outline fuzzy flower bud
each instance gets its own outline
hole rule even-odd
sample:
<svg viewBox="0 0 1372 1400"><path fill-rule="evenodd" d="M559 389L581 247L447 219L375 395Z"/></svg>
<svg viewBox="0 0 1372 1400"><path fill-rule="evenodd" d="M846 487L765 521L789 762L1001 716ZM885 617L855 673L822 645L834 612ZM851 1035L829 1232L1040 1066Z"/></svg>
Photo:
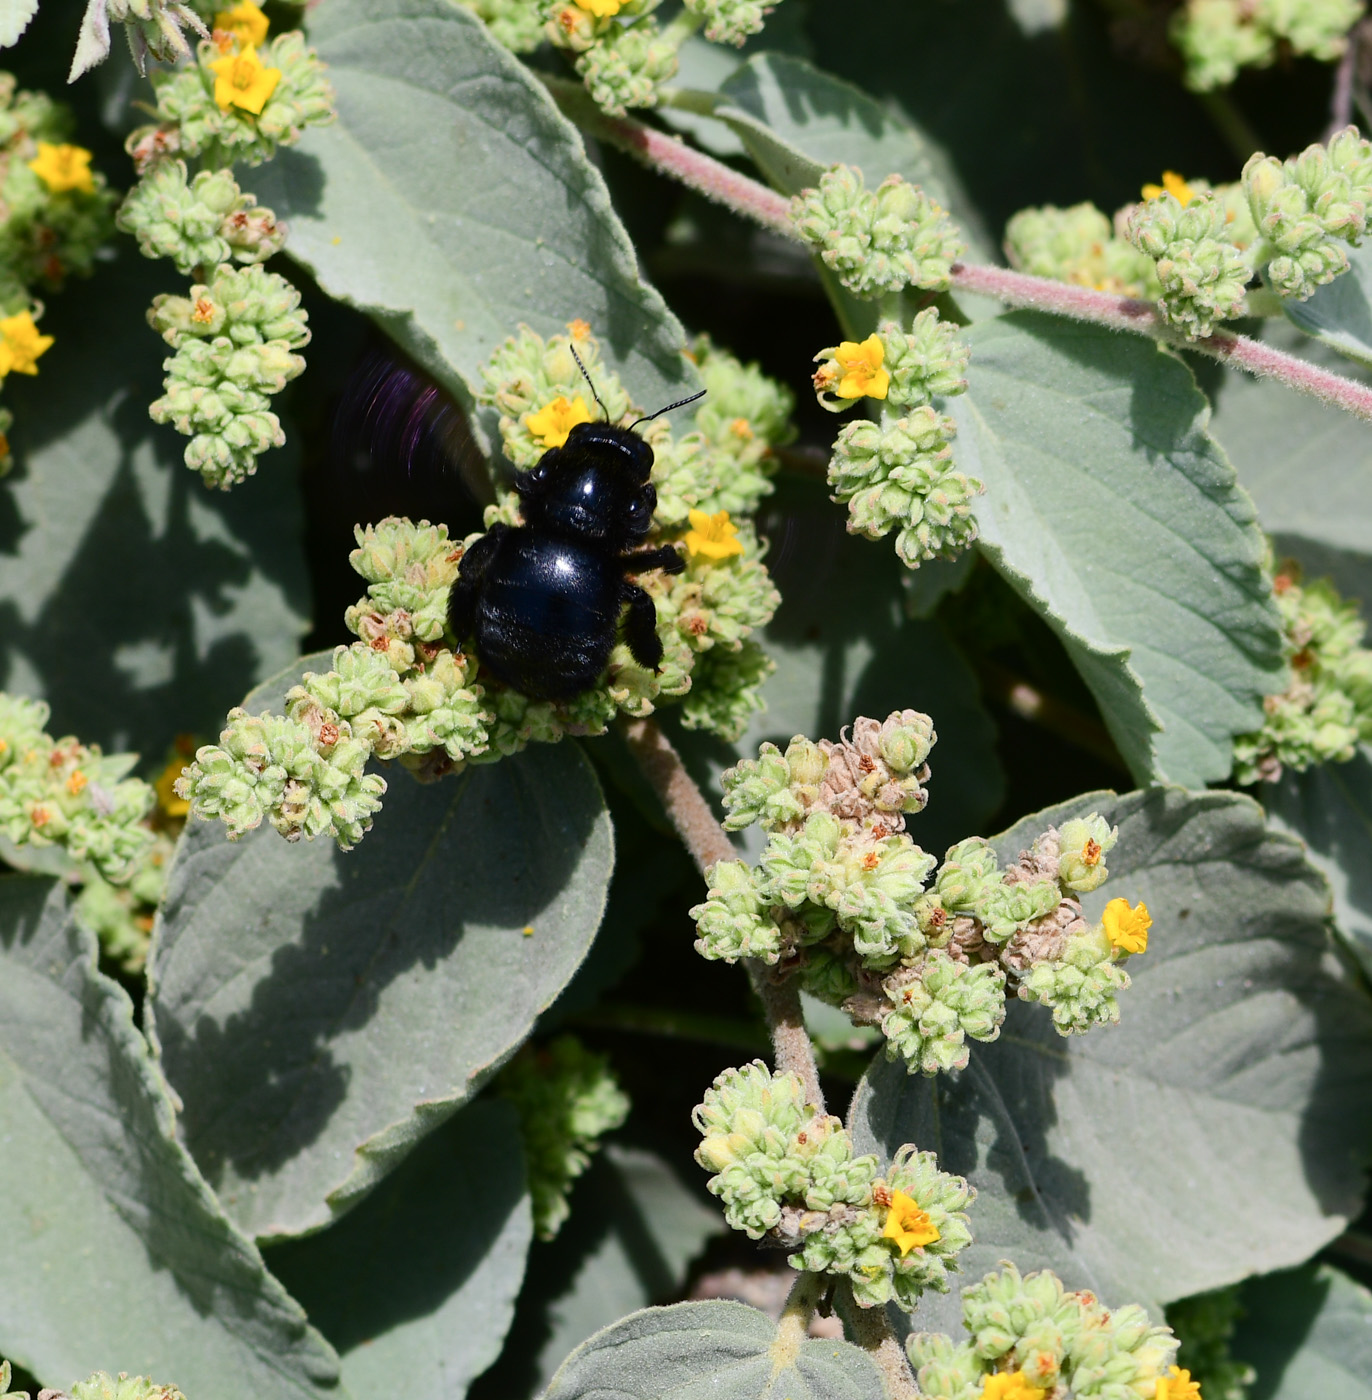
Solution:
<svg viewBox="0 0 1372 1400"><path fill-rule="evenodd" d="M202 171L189 181L184 161L159 161L130 192L116 217L119 228L136 236L145 257L169 257L183 274L231 261L254 263L264 261L284 245L286 231L269 209L256 209L256 197L242 192L228 170Z"/></svg>
<svg viewBox="0 0 1372 1400"><path fill-rule="evenodd" d="M762 0L686 0L686 9L691 13L701 16L705 22L704 37L711 42L741 47L749 37L762 31L766 16L775 6Z"/></svg>
<svg viewBox="0 0 1372 1400"><path fill-rule="evenodd" d="M1181 327L1192 340L1210 335L1217 321L1243 314L1245 287L1253 272L1245 257L1226 237L1227 218L1224 208L1211 192L1198 196L1184 206L1167 191L1133 209L1125 232L1132 244L1155 260L1157 277L1163 292L1157 308L1171 324Z"/></svg>
<svg viewBox="0 0 1372 1400"><path fill-rule="evenodd" d="M1156 298L1160 293L1153 260L1117 235L1109 218L1092 204L1085 203L1063 209L1053 206L1023 209L1010 218L1005 230L1005 251L1011 265L1030 274L1132 297Z"/></svg>
<svg viewBox="0 0 1372 1400"><path fill-rule="evenodd" d="M1242 66L1265 67L1277 56L1279 40L1295 54L1307 54L1329 63L1345 52L1347 33L1363 12L1360 0L1189 0L1172 18L1171 36L1186 60L1186 86L1200 92L1232 84Z"/></svg>
<svg viewBox="0 0 1372 1400"><path fill-rule="evenodd" d="M682 726L687 729L703 729L728 742L734 742L743 734L753 716L767 707L761 692L763 685L776 669L776 663L753 637L747 637L736 651L716 648L697 658L690 680L690 690L682 702L680 710Z"/></svg>
<svg viewBox="0 0 1372 1400"><path fill-rule="evenodd" d="M939 290L948 286L952 266L966 246L946 212L921 189L892 174L873 192L866 188L860 171L842 164L824 173L817 188L802 192L792 203L792 218L798 230L849 290L862 297L873 297L908 285Z"/></svg>
<svg viewBox="0 0 1372 1400"><path fill-rule="evenodd" d="M1083 1034L1097 1024L1114 1024L1119 1018L1118 993L1130 986L1130 976L1116 960L1119 956L1101 924L1068 940L1059 959L1034 962L1017 991L1023 1001L1042 1004L1051 1008L1054 1024L1061 1034Z"/></svg>
<svg viewBox="0 0 1372 1400"><path fill-rule="evenodd" d="M368 584L367 597L346 611L345 620L347 627L374 646L377 636L392 636L432 643L441 642L446 632L449 588L456 577L463 549L448 537L447 527L422 520L416 524L402 517L388 517L376 525L354 528L358 547L350 553L349 562Z"/></svg>
<svg viewBox="0 0 1372 1400"><path fill-rule="evenodd" d="M544 6L537 0L461 0L464 4L485 22L493 38L505 47L516 53L528 53L537 48L543 40Z"/></svg>
<svg viewBox="0 0 1372 1400"><path fill-rule="evenodd" d="M1095 812L1085 818L1068 820L1055 832L1058 867L1058 879L1063 890L1079 894L1094 891L1109 877L1104 857L1117 843L1119 832ZM1054 834L1050 831L1035 844L1038 848L1051 842Z"/></svg>
<svg viewBox="0 0 1372 1400"><path fill-rule="evenodd" d="M567 1197L572 1183L584 1172L603 1135L622 1125L631 1106L609 1065L608 1057L588 1050L574 1036L563 1035L543 1049L525 1048L499 1075L499 1092L513 1103L519 1115L535 1228L539 1239L553 1239L570 1213Z"/></svg>
<svg viewBox="0 0 1372 1400"><path fill-rule="evenodd" d="M719 861L711 868L707 876L709 896L705 903L695 906L688 913L696 921L699 935L695 947L703 958L733 962L744 957L757 957L768 963L776 963L781 953L780 931L769 913L752 871L745 863L737 861Z"/></svg>
<svg viewBox="0 0 1372 1400"><path fill-rule="evenodd" d="M963 376L970 354L954 323L941 321L936 308L930 306L916 316L908 333L893 322L883 322L877 330L885 350L885 365L891 376L887 399L895 407L914 407L926 404L935 399L964 393L967 386Z"/></svg>
<svg viewBox="0 0 1372 1400"><path fill-rule="evenodd" d="M87 1379L72 1386L69 1400L186 1400L176 1385L156 1383L141 1376L130 1377L125 1372L113 1377L104 1372L96 1372ZM53 1400L68 1400L65 1396L56 1395Z"/></svg>
<svg viewBox="0 0 1372 1400"><path fill-rule="evenodd" d="M677 68L677 51L675 46L658 32L653 20L641 20L637 24L618 29L581 55L577 62L577 71L592 98L603 111L612 116L623 116L629 107L650 107L656 104L658 86L675 75Z"/></svg>
<svg viewBox="0 0 1372 1400"><path fill-rule="evenodd" d="M897 970L882 986L893 1008L881 1017L881 1028L887 1040L886 1053L889 1060L903 1059L910 1074L917 1070L927 1075L965 1067L970 1056L965 1037L986 1041L997 1039L1005 1008L1005 975L996 965L987 962L971 966L938 949L929 951L918 966Z"/></svg>
<svg viewBox="0 0 1372 1400"><path fill-rule="evenodd" d="M208 37L208 31L203 21L191 6L176 0L105 0L107 22L119 22L126 26L131 50L140 73L144 73L148 54L164 63L174 63L189 56L190 45L183 32L184 27L201 36Z"/></svg>

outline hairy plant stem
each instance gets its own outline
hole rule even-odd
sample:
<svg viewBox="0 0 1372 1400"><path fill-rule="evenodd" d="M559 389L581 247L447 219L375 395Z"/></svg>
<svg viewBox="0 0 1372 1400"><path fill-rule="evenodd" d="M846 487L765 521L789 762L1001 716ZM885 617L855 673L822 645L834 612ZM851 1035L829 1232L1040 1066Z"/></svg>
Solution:
<svg viewBox="0 0 1372 1400"><path fill-rule="evenodd" d="M890 1400L920 1400L921 1394L916 1383L904 1348L891 1330L884 1309L875 1307L863 1309L854 1304L843 1311L859 1345L869 1353L881 1374Z"/></svg>
<svg viewBox="0 0 1372 1400"><path fill-rule="evenodd" d="M1179 331L1168 325L1150 303L989 265L958 263L952 267L952 288L992 297L1010 306L1035 310L1145 336L1210 356L1260 377L1270 378L1368 421L1372 421L1372 387L1344 378L1245 336L1219 331L1197 341L1187 341ZM670 135L628 118L609 118L593 108L580 85L544 78L552 93L566 111L589 131L632 154L657 171L773 231L800 242L789 215L790 200Z"/></svg>
<svg viewBox="0 0 1372 1400"><path fill-rule="evenodd" d="M737 852L673 746L657 724L647 718L627 721L622 728L630 751L665 808L683 842L703 875L717 862L736 858ZM754 958L744 962L754 989L762 1003L778 1070L796 1074L803 1084L807 1100L822 1114L825 1106L812 1044L804 1023L798 983L794 977L777 980L769 967Z"/></svg>
<svg viewBox="0 0 1372 1400"><path fill-rule="evenodd" d="M778 1325L777 1339L772 1348L774 1357L782 1359L777 1353L783 1350L790 1354L784 1359L793 1364L794 1358L805 1338L811 1321L826 1286L825 1275L802 1271L798 1275L786 1299Z"/></svg>

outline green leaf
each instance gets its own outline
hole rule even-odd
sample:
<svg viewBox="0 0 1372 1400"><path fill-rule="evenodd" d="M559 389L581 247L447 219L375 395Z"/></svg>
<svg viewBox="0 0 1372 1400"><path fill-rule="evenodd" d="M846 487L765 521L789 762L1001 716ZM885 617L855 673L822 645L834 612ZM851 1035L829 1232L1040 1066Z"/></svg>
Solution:
<svg viewBox="0 0 1372 1400"><path fill-rule="evenodd" d="M1232 1354L1257 1368L1257 1380L1249 1390L1250 1400L1366 1400L1372 1397L1372 1293L1334 1267L1314 1264L1249 1282L1241 1292L1243 1310L1231 1347Z"/></svg>
<svg viewBox="0 0 1372 1400"><path fill-rule="evenodd" d="M896 108L881 104L860 89L794 56L766 52L754 55L721 85L720 92L734 105L718 109L715 115L736 133L767 178L789 195L816 183L825 168L840 162L859 168L872 188L893 173L921 186L948 207L965 231L978 258L991 244L945 153Z"/></svg>
<svg viewBox="0 0 1372 1400"><path fill-rule="evenodd" d="M80 26L77 44L68 76L68 83L73 82L83 74L101 63L108 55L110 47L109 19L107 0L88 0Z"/></svg>
<svg viewBox="0 0 1372 1400"><path fill-rule="evenodd" d="M1315 765L1303 773L1286 772L1277 784L1261 784L1260 792L1273 824L1305 842L1309 859L1330 880L1335 921L1372 977L1372 751L1364 744L1350 762Z"/></svg>
<svg viewBox="0 0 1372 1400"><path fill-rule="evenodd" d="M532 1234L532 1218L524 1180L519 1130L512 1107L500 1101L479 1101L460 1112L424 1141L357 1210L317 1235L271 1249L270 1266L341 1354L343 1382L354 1395L379 1397L401 1388L408 1400L462 1400L471 1381L495 1360L513 1317Z"/></svg>
<svg viewBox="0 0 1372 1400"><path fill-rule="evenodd" d="M1361 364L1372 366L1372 243L1348 250L1350 270L1317 289L1309 299L1302 302L1283 297L1281 304L1286 317L1302 331Z"/></svg>
<svg viewBox="0 0 1372 1400"><path fill-rule="evenodd" d="M1120 995L1121 1022L1079 1037L1059 1038L1045 1010L1014 1001L999 1041L975 1047L962 1075L926 1080L880 1058L859 1087L852 1112L857 1149L892 1153L906 1141L937 1152L942 1168L966 1176L980 1192L971 1212L974 1242L961 1259L969 1283L1008 1258L1024 1270L1052 1267L1071 1288L1089 1287L1110 1307L1132 1302L1156 1305L1303 1260L1361 1210L1372 1098L1372 1003L1330 945L1326 927L1327 887L1291 838L1266 830L1258 805L1240 795L1157 789L1122 797L1093 793L1026 819L994 841L1001 860L1010 859L1048 825L1095 810L1120 827L1106 887L1082 901L1089 919L1116 895L1146 902L1153 919L1148 951L1128 963L1133 985ZM926 1298L918 1316L921 1330L958 1330L956 1300Z"/></svg>
<svg viewBox="0 0 1372 1400"><path fill-rule="evenodd" d="M886 1394L874 1362L856 1346L839 1340L805 1339L797 1346L780 1335L777 1325L758 1310L739 1303L710 1300L642 1310L597 1334L570 1356L551 1382L545 1400L600 1400L611 1395L653 1400L709 1394L715 1400L881 1400Z"/></svg>
<svg viewBox="0 0 1372 1400"><path fill-rule="evenodd" d="M97 971L95 938L72 921L64 887L46 879L13 875L0 880L0 1156L0 1233L5 1263L0 1298L0 1351L54 1385L68 1385L97 1369L148 1374L203 1400L336 1396L337 1356L306 1321L304 1312L266 1270L256 1248L230 1222L176 1135L174 1101L133 1019L133 1007L123 989Z"/></svg>
<svg viewBox="0 0 1372 1400"><path fill-rule="evenodd" d="M480 1387L482 1395L540 1394L568 1352L601 1329L648 1304L679 1295L688 1267L710 1237L726 1231L720 1211L686 1186L672 1166L654 1153L610 1142L595 1158L571 1196L571 1216L552 1243L536 1245L530 1276L502 1360Z"/></svg>
<svg viewBox="0 0 1372 1400"><path fill-rule="evenodd" d="M310 269L326 292L366 311L434 376L469 402L482 362L523 322L547 336L577 317L589 322L635 400L653 409L677 397L690 376L682 329L658 294L640 279L633 249L575 129L560 115L537 78L492 39L470 10L446 0L332 0L311 18L310 36L337 92L338 122L316 129L251 177L254 192L290 224L289 255Z"/></svg>
<svg viewBox="0 0 1372 1400"><path fill-rule="evenodd" d="M1233 737L1261 727L1261 696L1285 686L1278 615L1260 569L1263 542L1251 507L1220 447L1205 431L1207 404L1178 358L1144 339L1030 313L1014 313L970 328L969 392L947 405L960 424L955 453L960 467L986 483L986 494L973 503L984 552L1012 586L1056 631L1095 696L1111 734L1138 781L1166 780L1198 787L1229 775Z"/></svg>
<svg viewBox="0 0 1372 1400"><path fill-rule="evenodd" d="M35 380L12 374L4 387L15 414L16 471L0 488L0 686L50 700L54 735L73 733L110 751L137 749L155 765L178 732L216 733L226 710L250 687L297 656L308 608L296 450L291 445L264 455L258 475L229 493L209 491L181 460L185 439L148 419L147 405L160 393L165 346L144 321L152 295L176 286L176 275L127 251L89 287L52 300L41 327L56 337Z"/></svg>
<svg viewBox="0 0 1372 1400"><path fill-rule="evenodd" d="M23 33L37 12L39 0L0 0L0 47L8 47L14 44Z"/></svg>
<svg viewBox="0 0 1372 1400"><path fill-rule="evenodd" d="M597 781L578 745L564 741L424 786L397 768L374 829L356 850L344 854L327 841L291 845L266 826L237 843L227 843L219 823L191 823L177 846L150 964L150 1005L168 1077L185 1102L182 1135L237 1222L257 1236L290 1236L320 1228L355 1204L426 1135L456 1111L511 1054L582 962L600 923L613 864L612 831ZM283 693L304 669L327 670L329 655L310 656L248 697L249 711L281 710Z"/></svg>

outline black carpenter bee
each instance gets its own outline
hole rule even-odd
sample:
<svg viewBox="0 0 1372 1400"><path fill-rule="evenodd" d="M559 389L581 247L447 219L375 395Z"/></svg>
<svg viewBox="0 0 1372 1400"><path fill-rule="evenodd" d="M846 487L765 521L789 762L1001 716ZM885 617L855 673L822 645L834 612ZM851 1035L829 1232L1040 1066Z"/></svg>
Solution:
<svg viewBox="0 0 1372 1400"><path fill-rule="evenodd" d="M624 639L638 664L656 670L663 659L653 600L631 577L657 568L673 574L684 570L684 560L672 546L634 552L650 531L657 493L648 480L655 460L651 446L633 431L644 418L626 428L605 421L575 424L563 446L548 449L535 466L515 476L524 526L496 524L464 554L449 596L449 622L458 641L473 637L480 664L503 683L535 700L569 700L593 687L606 670L624 608ZM700 398L702 391L658 411L652 418Z"/></svg>

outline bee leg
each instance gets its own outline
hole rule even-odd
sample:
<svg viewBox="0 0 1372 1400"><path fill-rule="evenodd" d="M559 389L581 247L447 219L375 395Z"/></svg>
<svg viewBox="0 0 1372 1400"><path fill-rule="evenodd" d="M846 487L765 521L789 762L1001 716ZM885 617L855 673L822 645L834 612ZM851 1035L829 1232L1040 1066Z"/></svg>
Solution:
<svg viewBox="0 0 1372 1400"><path fill-rule="evenodd" d="M460 561L458 576L451 585L448 606L449 626L459 643L471 636L475 629L477 603L485 577L496 555L501 540L510 527L498 523L467 550Z"/></svg>
<svg viewBox="0 0 1372 1400"><path fill-rule="evenodd" d="M634 659L641 665L654 671L659 669L663 654L663 647L656 630L657 613L652 598L644 590L626 580L621 586L621 599L628 605L623 628L624 638Z"/></svg>
<svg viewBox="0 0 1372 1400"><path fill-rule="evenodd" d="M658 569L669 574L677 574L685 570L685 561L674 546L665 545L655 549L646 550L624 556L623 562L626 573L636 574Z"/></svg>

